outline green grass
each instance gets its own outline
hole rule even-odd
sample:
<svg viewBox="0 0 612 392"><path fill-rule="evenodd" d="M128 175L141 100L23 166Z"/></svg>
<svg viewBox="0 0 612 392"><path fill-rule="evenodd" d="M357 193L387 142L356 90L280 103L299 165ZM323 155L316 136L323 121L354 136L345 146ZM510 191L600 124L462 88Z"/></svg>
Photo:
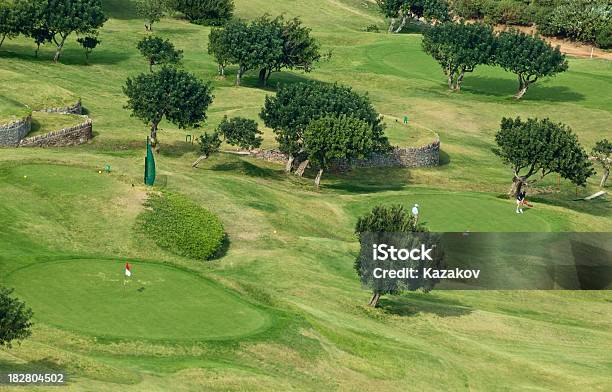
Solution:
<svg viewBox="0 0 612 392"><path fill-rule="evenodd" d="M358 248L352 231L357 217L377 203L421 204L422 219L435 231L608 231L612 221L609 197L593 202L576 201L575 187L562 180L559 192L545 192L557 187L554 176L541 181L534 209L517 216L512 201L498 197L508 190L511 173L491 152L501 116L549 117L570 125L588 149L609 130L612 118L612 64L601 60L571 59L568 73L539 81L520 103L512 101L516 78L497 68L481 67L466 77L462 93L447 93L440 67L420 50L420 36L361 32L370 23L385 27L373 3L360 0L236 0L237 16L251 18L264 13L299 15L334 56L311 73L275 72L268 90L257 87L257 73L248 73L241 88L232 87L235 69L230 68L227 79L216 78L216 66L206 52L208 28L169 18L154 25L155 33L170 39L185 52L184 68L213 83L215 99L204 128L189 133L211 131L225 115L256 118L267 94L273 94L275 84L310 79L348 84L369 95L388 125L392 144L418 143L438 133L442 144L442 166L432 169L363 169L324 177L322 190L314 193L311 173L304 179L283 175L281 165L225 154L214 155L194 170L190 165L197 157L197 147L184 143L184 132L162 121L161 152L156 158L159 190L180 194L219 217L229 238L229 249L219 260L203 263L173 254L136 229L149 190L141 186L146 126L128 114L121 88L126 78L148 70L134 46L146 33L130 1L104 0L105 9L112 12L88 65L72 36L60 64L51 64L52 46L43 47L38 60L33 57L33 44L21 38L5 42L0 51L0 82L25 104L39 82L49 97L80 97L95 125L96 136L90 145L58 149L1 149L0 160L0 283L13 285L35 310L34 336L12 350L0 349L0 371L51 369L68 371L74 390L144 391L165 390L476 390L611 390L609 354L612 340L611 297L609 292L542 291L484 292L437 291L384 298L380 310L366 309L369 292L362 290L352 266ZM134 260L135 279L151 282L141 294L133 284L126 303L98 278L100 272L121 280L123 260ZM273 134L260 123L266 148L275 147ZM580 197L597 190L597 178L592 178ZM107 163L112 166L112 174L97 174ZM247 311L252 317L238 318L235 309ZM394 123L408 114L409 126ZM219 308L215 301L233 303Z"/></svg>
<svg viewBox="0 0 612 392"><path fill-rule="evenodd" d="M34 112L32 116L32 128L26 137L31 137L45 134L50 132L57 131L81 124L87 120L82 116L77 115L56 113L38 112Z"/></svg>
<svg viewBox="0 0 612 392"><path fill-rule="evenodd" d="M234 338L252 334L269 326L270 320L266 314L195 274L162 265L135 261L131 263L132 278L124 278L124 262L92 259L75 259L34 264L18 270L6 277L7 283L16 289L19 295L37 310L36 319L62 329L84 333L91 336L130 339L146 339L190 341Z"/></svg>

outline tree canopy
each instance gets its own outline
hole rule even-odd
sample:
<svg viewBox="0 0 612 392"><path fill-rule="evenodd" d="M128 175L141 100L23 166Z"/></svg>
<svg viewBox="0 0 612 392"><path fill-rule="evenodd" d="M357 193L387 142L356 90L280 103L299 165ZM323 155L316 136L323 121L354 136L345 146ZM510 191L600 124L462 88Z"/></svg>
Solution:
<svg viewBox="0 0 612 392"><path fill-rule="evenodd" d="M56 52L54 58L55 63L59 60L63 47L67 38L74 32L85 35L94 34L106 22L107 18L102 9L101 0L48 0L46 3L44 26L50 33L54 42L57 46Z"/></svg>
<svg viewBox="0 0 612 392"><path fill-rule="evenodd" d="M351 88L337 84L326 84L318 82L302 82L288 85L280 85L276 96L267 96L260 115L266 126L272 128L274 132L281 151L289 156L289 161L286 170L290 171L295 156L303 150L303 133L310 122L319 118L329 115L339 116L344 115L351 116L367 123L372 129L372 135L375 146L374 151L381 151L388 148L388 141L384 135L384 126L381 118L371 103L367 95L361 95L355 92Z"/></svg>
<svg viewBox="0 0 612 392"><path fill-rule="evenodd" d="M389 28L389 32L400 33L405 26L408 20L418 20L423 19L429 22L435 21L442 22L450 20L449 7L447 0L376 0L381 13L386 17L391 18L391 22ZM396 26L396 19L399 19L399 24Z"/></svg>
<svg viewBox="0 0 612 392"><path fill-rule="evenodd" d="M172 0L172 4L174 9L184 14L187 19L192 23L216 26L222 25L231 19L234 11L234 4L233 0Z"/></svg>
<svg viewBox="0 0 612 392"><path fill-rule="evenodd" d="M305 149L311 163L319 168L315 181L315 186L319 188L321 178L323 173L334 160L342 160L360 159L369 155L378 148L376 138L371 125L362 120L349 116L343 115L339 117L327 116L311 121L306 128L303 136Z"/></svg>
<svg viewBox="0 0 612 392"><path fill-rule="evenodd" d="M551 173L555 173L577 185L585 185L586 181L594 172L586 152L580 144L576 136L569 127L561 123L554 123L547 118L541 120L534 118L530 118L524 121L519 116L515 119L509 118L503 118L498 132L495 137L498 147L495 151L500 158L510 167L514 175L512 193L518 189L534 175L540 174L541 178Z"/></svg>
<svg viewBox="0 0 612 392"><path fill-rule="evenodd" d="M490 64L494 62L496 46L496 38L493 33L492 27L477 23L469 24L448 22L429 27L424 33L422 43L424 51L432 56L441 66L448 80L448 86L450 90L460 90L463 79L466 72L473 72L477 65Z"/></svg>
<svg viewBox="0 0 612 392"><path fill-rule="evenodd" d="M236 84L240 84L242 76L248 71L254 69L259 69L259 79L262 84L266 84L272 72L279 71L284 68L299 69L308 72L313 68L314 63L321 58L318 42L310 36L310 29L302 25L301 21L297 18L286 20L281 16L272 19L267 14L248 23L238 20L229 22L224 28L212 29L209 38L208 53L214 56L219 66L219 74L224 75L227 64L235 64L239 67L237 75Z"/></svg>
<svg viewBox="0 0 612 392"><path fill-rule="evenodd" d="M139 16L145 20L145 29L148 31L152 31L153 24L160 21L165 14L168 8L168 4L169 0L136 0L136 9Z"/></svg>
<svg viewBox="0 0 612 392"><path fill-rule="evenodd" d="M150 71L153 72L153 66L161 64L166 65L176 64L180 63L183 55L181 50L176 50L173 44L169 40L154 36L146 36L137 45L137 47L143 57L147 59Z"/></svg>
<svg viewBox="0 0 612 392"><path fill-rule="evenodd" d="M143 73L134 78L128 78L123 90L128 98L126 109L132 110L132 116L137 117L151 127L151 137L153 146L157 146L157 133L159 124L164 117L179 128L198 127L207 117L206 112L213 99L210 85L202 82L191 73L165 66L155 73Z"/></svg>
<svg viewBox="0 0 612 392"><path fill-rule="evenodd" d="M402 261L391 261L383 262L373 260L372 251L374 244L383 244L392 245L398 248L405 248L409 249L423 245L433 247L439 243L438 237L434 234L428 232L427 228L422 225L418 225L416 219L407 212L402 205L379 205L374 207L372 211L359 218L356 224L355 232L360 243L361 250L354 264L354 268L363 285L372 290L372 296L368 304L373 307L378 306L381 295L390 294L398 294L405 290L414 291L420 289L428 292L434 287L438 280L421 277L417 279L409 278L392 279L388 278L375 278L372 273L375 267L383 267L398 270L405 267L418 268L424 267L424 262ZM442 252L432 253L433 261L427 261L427 267L437 268L442 264L443 256Z"/></svg>
<svg viewBox="0 0 612 392"><path fill-rule="evenodd" d="M88 61L90 53L96 48L101 41L95 36L84 36L86 37L81 37L77 39L77 41L85 50L86 58Z"/></svg>
<svg viewBox="0 0 612 392"><path fill-rule="evenodd" d="M25 303L12 296L13 290L8 288L0 287L0 347L3 346L11 347L13 341L20 341L28 337L32 334L30 329L32 325L31 320L33 313L31 309L27 307Z"/></svg>
<svg viewBox="0 0 612 392"><path fill-rule="evenodd" d="M225 115L222 121L217 128L217 133L223 136L226 142L231 145L237 146L241 148L249 150L260 147L263 140L262 133L258 128L257 123L253 120L241 117L236 117L229 119Z"/></svg>
<svg viewBox="0 0 612 392"><path fill-rule="evenodd" d="M529 35L513 30L500 33L497 40L496 59L496 63L508 71L515 73L518 77L519 85L515 98L518 99L522 98L530 86L542 77L555 75L568 69L568 64L565 55L561 53L559 47L554 48L549 44L540 38Z"/></svg>

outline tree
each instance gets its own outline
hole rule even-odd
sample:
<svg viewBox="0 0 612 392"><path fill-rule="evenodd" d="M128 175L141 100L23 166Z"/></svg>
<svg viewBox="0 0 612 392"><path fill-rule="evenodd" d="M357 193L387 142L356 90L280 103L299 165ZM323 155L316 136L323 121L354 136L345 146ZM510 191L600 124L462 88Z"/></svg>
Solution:
<svg viewBox="0 0 612 392"><path fill-rule="evenodd" d="M422 43L424 51L432 56L441 66L448 79L448 89L460 91L465 72L473 72L477 65L494 63L496 38L491 27L476 23L470 24L448 22L431 27L424 32Z"/></svg>
<svg viewBox="0 0 612 392"><path fill-rule="evenodd" d="M224 24L232 18L234 7L233 0L173 0L173 5L175 10L183 13L188 20L193 23L200 24L218 26Z"/></svg>
<svg viewBox="0 0 612 392"><path fill-rule="evenodd" d="M359 119L343 115L339 117L327 116L311 121L306 128L303 136L305 149L308 154L309 161L319 168L315 181L315 185L318 190L323 172L328 169L333 160L342 160L361 159L369 155L377 149L376 136L370 124Z"/></svg>
<svg viewBox="0 0 612 392"><path fill-rule="evenodd" d="M89 58L89 54L93 51L92 50L96 48L100 41L97 37L93 36L84 36L86 37L78 38L77 41L85 50L86 56L86 60L90 59Z"/></svg>
<svg viewBox="0 0 612 392"><path fill-rule="evenodd" d="M561 123L554 123L547 118L540 120L530 118L523 122L519 116L515 119L509 118L502 118L500 129L495 137L498 147L495 151L505 164L511 167L513 174L513 183L510 194L516 194L531 177L539 173L542 178L551 173L555 173L577 185L585 185L586 181L594 172L587 154L569 127Z"/></svg>
<svg viewBox="0 0 612 392"><path fill-rule="evenodd" d="M35 53L36 58L37 57L40 49L41 44L49 43L52 41L53 37L52 33L44 27L36 28L29 32L29 36L34 39L37 46ZM87 52L86 55L87 57Z"/></svg>
<svg viewBox="0 0 612 392"><path fill-rule="evenodd" d="M151 140L153 146L157 146L157 136L158 126L164 117L179 128L197 127L207 118L206 111L213 99L210 85L202 82L190 73L170 67L164 66L160 71L153 73L141 74L134 78L128 78L123 90L128 98L128 102L125 108L132 111L132 116L139 118L151 127Z"/></svg>
<svg viewBox="0 0 612 392"><path fill-rule="evenodd" d="M200 136L198 140L200 148L200 156L192 165L195 169L199 163L203 160L207 158L214 153L218 152L220 148L222 142L217 132L214 132L210 135L206 132Z"/></svg>
<svg viewBox="0 0 612 392"><path fill-rule="evenodd" d="M262 67L259 74L259 80L265 86L272 72L279 71L284 68L297 69L307 72L311 71L315 62L321 60L320 46L316 40L310 36L311 29L304 26L299 18L294 18L287 21L281 16L271 20L265 16L256 22L261 27L269 25L268 34L278 34L282 42L282 49L280 57L271 57L267 63L262 63Z"/></svg>
<svg viewBox="0 0 612 392"><path fill-rule="evenodd" d="M164 15L167 10L168 4L167 5L168 0L137 0L136 5L136 9L139 16L145 19L145 29L148 31L152 31L152 27L155 22L159 22Z"/></svg>
<svg viewBox="0 0 612 392"><path fill-rule="evenodd" d="M180 63L183 55L181 50L176 50L173 44L167 39L165 40L159 37L153 36L146 36L136 45L142 56L146 58L149 64L150 71L153 72L153 66L161 64L166 65L176 64Z"/></svg>
<svg viewBox="0 0 612 392"><path fill-rule="evenodd" d="M605 187L610 171L612 161L611 157L612 153L612 142L610 142L606 139L601 139L603 140L599 140L593 148L591 152L592 159L599 163L602 166L603 172L602 178L600 183L600 187Z"/></svg>
<svg viewBox="0 0 612 392"><path fill-rule="evenodd" d="M559 47L553 48L546 42L537 36L531 36L521 32L510 30L512 31L502 32L498 35L496 54L496 63L506 70L514 73L518 75L519 86L515 98L520 100L527 91L530 86L542 77L555 75L568 69L568 64L565 55L561 53Z"/></svg>
<svg viewBox="0 0 612 392"><path fill-rule="evenodd" d="M217 128L217 133L223 136L226 142L231 145L238 146L241 148L249 150L260 147L263 140L261 136L262 132L258 130L258 124L253 120L240 117L236 117L229 119L225 115L222 121Z"/></svg>
<svg viewBox="0 0 612 392"><path fill-rule="evenodd" d="M101 0L48 0L45 12L46 19L45 26L52 35L52 39L57 47L54 59L54 63L59 60L64 45L67 38L74 32L85 35L90 34L94 34L103 25L107 18L102 9Z"/></svg>
<svg viewBox="0 0 612 392"><path fill-rule="evenodd" d="M415 218L408 214L402 205L394 205L388 206L381 205L374 207L372 211L358 219L355 229L360 245L361 250L355 262L354 267L363 285L373 290L368 306L377 307L381 296L387 294L398 294L405 290L413 291L420 289L427 292L432 289L439 280L421 277L396 279L375 278L373 272L374 268L383 266L390 269L398 270L406 267L418 269L425 267L425 262L403 261L391 261L383 262L372 259L373 244L385 244L399 248L411 249L423 245L437 250L431 254L433 261L426 261L428 267L439 268L443 260L443 253L436 248L439 244L439 237L429 232L423 225L418 225Z"/></svg>
<svg viewBox="0 0 612 392"><path fill-rule="evenodd" d="M361 95L355 92L349 87L336 84L326 84L318 82L303 82L280 86L275 96L267 96L260 115L266 126L272 128L276 136L280 151L289 157L286 168L287 172L291 171L295 157L303 150L303 132L311 121L328 115L340 116L344 114L362 120L371 126L373 133L373 139L375 146L374 151L382 151L388 148L388 141L384 135L384 126L381 118L371 103L367 95Z"/></svg>
<svg viewBox="0 0 612 392"><path fill-rule="evenodd" d="M19 342L32 334L30 329L32 325L31 320L33 312L30 308L26 307L25 303L12 296L13 290L11 289L0 287L0 346L4 346L11 347L13 341Z"/></svg>
<svg viewBox="0 0 612 392"><path fill-rule="evenodd" d="M400 33L405 26L408 20L418 20L423 19L429 22L442 22L450 20L448 4L446 0L376 0L381 13L386 17L391 18L389 28L389 32ZM397 18L400 22L398 26L395 25Z"/></svg>
<svg viewBox="0 0 612 392"><path fill-rule="evenodd" d="M20 33L20 26L18 25L16 16L15 5L12 1L6 0L0 0L0 48L7 37L12 38L16 36Z"/></svg>
<svg viewBox="0 0 612 392"><path fill-rule="evenodd" d="M226 30L222 28L212 28L209 35L208 54L214 57L218 65L218 74L221 76L225 76L225 69L231 60L231 53L232 43L227 40L230 34L226 34Z"/></svg>

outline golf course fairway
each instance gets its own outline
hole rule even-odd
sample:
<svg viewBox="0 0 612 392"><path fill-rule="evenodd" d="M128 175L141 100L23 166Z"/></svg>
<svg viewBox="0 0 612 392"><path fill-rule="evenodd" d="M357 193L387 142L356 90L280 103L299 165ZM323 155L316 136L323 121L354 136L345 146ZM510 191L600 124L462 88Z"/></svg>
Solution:
<svg viewBox="0 0 612 392"><path fill-rule="evenodd" d="M159 264L135 262L131 263L133 276L124 280L124 262L89 259L80 259L39 263L17 270L7 278L11 285L36 308L36 317L44 322L69 330L81 332L99 337L177 340L199 340L235 338L253 334L265 329L271 322L267 314L191 272Z"/></svg>

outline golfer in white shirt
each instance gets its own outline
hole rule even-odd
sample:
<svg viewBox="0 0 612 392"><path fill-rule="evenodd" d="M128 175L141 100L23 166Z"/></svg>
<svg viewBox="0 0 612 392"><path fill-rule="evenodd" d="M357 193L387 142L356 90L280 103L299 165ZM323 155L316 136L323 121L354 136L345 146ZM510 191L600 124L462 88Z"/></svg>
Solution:
<svg viewBox="0 0 612 392"><path fill-rule="evenodd" d="M414 218L415 218L415 222L418 222L419 210L419 205L417 204L415 204L412 209L411 211Z"/></svg>

